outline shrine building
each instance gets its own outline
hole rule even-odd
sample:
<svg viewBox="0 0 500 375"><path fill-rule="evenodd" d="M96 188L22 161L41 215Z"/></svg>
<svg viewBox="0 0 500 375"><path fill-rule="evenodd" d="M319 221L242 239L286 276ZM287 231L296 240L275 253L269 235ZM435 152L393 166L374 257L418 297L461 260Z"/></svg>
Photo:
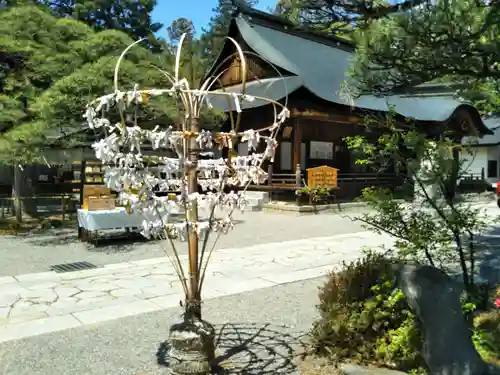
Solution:
<svg viewBox="0 0 500 375"><path fill-rule="evenodd" d="M277 189L293 180L297 166L302 171L301 178L307 183L307 169L320 166L336 167L340 196L356 196L362 188L382 184L393 186L404 181L401 177L401 172L393 168L381 173L356 164L343 139L347 136L362 135L377 137L378 130L365 126L365 116L383 116L393 107L401 124L408 118L413 118L416 125L431 135L451 130L458 140L471 133L487 134L491 132L484 124L479 113L473 105L455 100L450 90L442 90L439 85L423 85L403 94L386 96L364 95L353 99L344 97L342 89L355 48L351 42L334 36L327 36L300 30L283 18L248 8L240 8L235 13L227 35L236 40L246 53L247 69L245 94L266 97L286 104L291 114L278 137L279 145L274 163L266 168L276 177L268 182ZM220 75L219 87L227 91L242 92L242 81L240 63L234 44L227 40L207 77ZM241 102L242 116L240 131L252 128L257 129L273 123L274 112L272 106L262 100ZM230 111L225 99L219 99L213 106ZM241 156L247 153L247 145L239 145L237 150Z"/></svg>

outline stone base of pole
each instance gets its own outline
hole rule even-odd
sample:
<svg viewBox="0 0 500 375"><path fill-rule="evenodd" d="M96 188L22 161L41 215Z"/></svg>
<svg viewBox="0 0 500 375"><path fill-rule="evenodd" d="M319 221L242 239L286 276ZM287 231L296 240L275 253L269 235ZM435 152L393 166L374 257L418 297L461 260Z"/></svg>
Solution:
<svg viewBox="0 0 500 375"><path fill-rule="evenodd" d="M212 373L212 367L215 357L215 329L211 324L202 320L195 319L191 320L186 319L184 322L174 325L170 328L168 353L167 354L168 367L171 375L205 375Z"/></svg>

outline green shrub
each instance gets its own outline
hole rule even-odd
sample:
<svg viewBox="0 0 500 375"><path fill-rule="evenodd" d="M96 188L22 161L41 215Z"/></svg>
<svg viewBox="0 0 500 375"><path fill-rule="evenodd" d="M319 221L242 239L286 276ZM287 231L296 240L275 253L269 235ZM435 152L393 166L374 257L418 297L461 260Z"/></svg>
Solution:
<svg viewBox="0 0 500 375"><path fill-rule="evenodd" d="M40 228L44 230L50 229L52 227L50 221L46 219L45 219L41 221L40 222Z"/></svg>
<svg viewBox="0 0 500 375"><path fill-rule="evenodd" d="M331 274L327 282L320 290L319 296L320 302L319 306L320 317L315 323L311 332L313 348L316 354L326 356L335 361L350 360L375 363L404 370L424 368L425 364L419 353L422 342L420 332L401 290L395 287L391 260L369 252L365 257L349 264L344 264L342 269Z"/></svg>
<svg viewBox="0 0 500 375"><path fill-rule="evenodd" d="M62 220L56 219L51 219L50 222L51 227L54 228L61 228L63 223Z"/></svg>
<svg viewBox="0 0 500 375"><path fill-rule="evenodd" d="M477 350L484 360L495 364L500 365L500 313L497 311L491 311L487 312L484 312L477 314L474 320L473 339L474 344Z"/></svg>
<svg viewBox="0 0 500 375"><path fill-rule="evenodd" d="M22 225L20 223L14 222L16 223L12 223L8 224L7 229L14 234L17 234L22 229Z"/></svg>

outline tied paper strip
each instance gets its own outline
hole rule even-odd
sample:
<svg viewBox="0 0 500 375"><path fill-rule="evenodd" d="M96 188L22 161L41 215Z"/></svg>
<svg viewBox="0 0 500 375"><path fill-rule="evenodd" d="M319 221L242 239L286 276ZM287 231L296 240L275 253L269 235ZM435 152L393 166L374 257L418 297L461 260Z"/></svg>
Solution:
<svg viewBox="0 0 500 375"><path fill-rule="evenodd" d="M184 238L187 226L201 234L208 229L225 233L233 227L230 214L226 219L219 219L208 222L186 222L173 224L169 222L171 215L184 213L185 208L195 204L202 210L211 210L217 207L223 210L244 209L246 204L243 194L232 192L225 194L224 189L228 186L244 188L250 183L263 184L268 176L260 167L265 159L273 160L276 147L275 131L289 116L288 110L282 110L276 117L276 124L258 131L252 129L239 134L234 131L216 134L206 130L195 133L174 130L172 126L161 128L157 126L151 130L142 128L136 124L131 126L119 123L112 125L104 114L115 106L122 112L130 106L147 104L144 98L162 95L185 95L188 85L186 80L181 80L168 89L140 90L136 84L133 90L124 92L118 90L114 93L103 96L87 107L84 117L89 127L94 129L105 127L109 131L106 137L95 142L92 146L98 159L104 163L105 181L106 185L119 193L119 200L132 212L140 212L145 218L142 233L148 237L159 237L164 238L166 234ZM195 164L185 157L185 139L194 136L200 149L200 154L213 148L215 140L222 147L232 148L234 140L239 139L248 144L249 151L257 151L261 140L265 141L265 150L261 153L232 157L230 165L228 159L200 160ZM203 194L188 194L185 170L195 165L199 174L199 185ZM141 149L144 143L149 143L153 150L171 150L177 157L156 156L152 157L144 155ZM256 99L252 96L233 93L228 93L234 102L237 112L242 112L241 101L251 102ZM208 102L208 90L192 90L191 99L200 104ZM167 192L172 190L182 192L174 199L158 196L156 192ZM272 136L265 136L260 133L269 131ZM132 121L133 117L127 117L127 121Z"/></svg>

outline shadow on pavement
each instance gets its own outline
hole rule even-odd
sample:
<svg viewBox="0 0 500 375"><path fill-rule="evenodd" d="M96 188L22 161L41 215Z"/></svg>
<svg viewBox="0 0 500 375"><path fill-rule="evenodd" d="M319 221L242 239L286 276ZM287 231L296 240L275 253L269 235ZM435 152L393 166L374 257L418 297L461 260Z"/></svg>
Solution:
<svg viewBox="0 0 500 375"><path fill-rule="evenodd" d="M154 240L149 240L136 231L126 232L123 230L104 230L99 232L97 238L90 243L86 244L88 251L110 253L125 253L134 250L134 244L139 243L151 242L152 243L157 242ZM32 233L28 236L24 236L26 241L30 244L36 246L45 247L74 244L80 242L78 238L77 229L62 228L60 229L53 229ZM232 220L236 226L245 222L242 220Z"/></svg>
<svg viewBox="0 0 500 375"><path fill-rule="evenodd" d="M85 243L89 251L101 251L109 253L126 252L133 250L133 244L138 243L147 242L148 240L138 233L131 232L129 233L122 231L104 231L91 243ZM30 237L27 241L32 245L36 246L45 247L74 244L80 242L76 229L72 230L58 231L54 231L43 233L39 233Z"/></svg>
<svg viewBox="0 0 500 375"><path fill-rule="evenodd" d="M294 359L300 355L307 336L303 333L291 334L286 332L290 327L268 324L246 323L228 323L221 325L216 325L216 346L215 373L225 375L261 375L284 374L299 374ZM161 366L168 367L168 342L163 342L157 350L157 363Z"/></svg>
<svg viewBox="0 0 500 375"><path fill-rule="evenodd" d="M492 228L476 238L477 249L476 252L476 261L477 265L476 270L476 274L483 280L491 284L496 284L500 283L500 228Z"/></svg>

